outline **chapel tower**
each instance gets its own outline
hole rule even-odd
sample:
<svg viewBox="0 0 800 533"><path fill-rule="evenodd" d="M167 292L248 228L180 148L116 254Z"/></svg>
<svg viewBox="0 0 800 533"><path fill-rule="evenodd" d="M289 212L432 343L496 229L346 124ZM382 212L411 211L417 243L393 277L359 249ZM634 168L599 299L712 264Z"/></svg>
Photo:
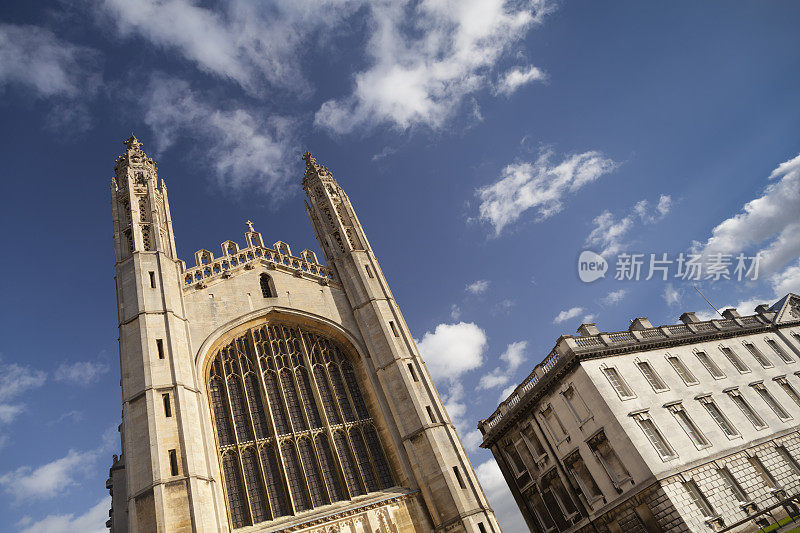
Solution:
<svg viewBox="0 0 800 533"><path fill-rule="evenodd" d="M113 532L241 531L245 533L288 530L301 532L402 533L429 531L500 533L499 527L348 198L329 171L307 154L303 185L308 197L306 208L328 264L323 266L309 249L293 255L289 245L279 240L270 248L248 220L243 247L231 239L222 243L219 258L205 248L194 253L195 266L188 266L177 257L165 184L157 181L157 168L133 135L125 142L126 152L117 159L111 193L116 265L122 397L121 455L115 458L107 485L113 496L109 524Z"/></svg>

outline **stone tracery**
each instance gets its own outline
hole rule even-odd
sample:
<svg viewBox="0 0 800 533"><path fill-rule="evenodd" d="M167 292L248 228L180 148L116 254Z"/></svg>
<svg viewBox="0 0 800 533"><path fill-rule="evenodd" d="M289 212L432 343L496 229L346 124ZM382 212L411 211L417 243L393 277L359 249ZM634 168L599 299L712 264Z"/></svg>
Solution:
<svg viewBox="0 0 800 533"><path fill-rule="evenodd" d="M217 351L210 365L208 376L208 391L233 528L237 528L289 515L393 486L394 481L351 364L338 344L316 333L285 323L268 322L251 329Z"/></svg>

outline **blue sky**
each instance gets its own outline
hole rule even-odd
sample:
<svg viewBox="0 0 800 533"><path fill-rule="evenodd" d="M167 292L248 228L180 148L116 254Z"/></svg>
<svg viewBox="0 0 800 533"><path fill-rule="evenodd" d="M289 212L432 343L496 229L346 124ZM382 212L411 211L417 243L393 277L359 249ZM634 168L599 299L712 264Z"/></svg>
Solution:
<svg viewBox="0 0 800 533"><path fill-rule="evenodd" d="M317 246L302 205L300 153L308 149L334 172L351 199L506 531L521 531L522 521L488 452L477 448L476 423L550 351L560 333L572 333L584 319L607 331L626 329L631 317L649 316L653 323L672 323L682 311L714 312L691 287L695 283L717 307L736 306L744 313L800 287L800 67L799 7L794 2L749 2L423 1L226 2L87 0L5 4L0 9L0 148L3 178L2 245L6 252L0 360L0 531L103 531L109 502L103 485L117 441L120 406L112 242L108 185L122 140L135 131L168 185L179 255L187 261L198 248L216 249L227 238L243 241L244 220L251 219L269 242L284 240L298 250ZM762 252L757 280L667 279L615 280L613 273L621 253L666 254L674 260L681 252L707 258ZM611 269L605 278L585 284L577 276L577 258L584 249L602 253Z"/></svg>

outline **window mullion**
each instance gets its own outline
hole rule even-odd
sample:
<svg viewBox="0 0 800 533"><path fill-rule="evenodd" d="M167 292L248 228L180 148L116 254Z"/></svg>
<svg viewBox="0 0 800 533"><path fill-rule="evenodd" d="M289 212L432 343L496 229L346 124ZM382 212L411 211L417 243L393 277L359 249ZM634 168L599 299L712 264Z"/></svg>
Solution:
<svg viewBox="0 0 800 533"><path fill-rule="evenodd" d="M351 493L344 474L344 469L341 463L328 416L317 385L313 362L306 342L306 338L301 334L301 345L304 358L308 364L308 376L318 410L321 414L324 430L327 436L329 446L335 465L336 471L334 472L338 477L345 496L348 500L353 498ZM327 380L327 371L324 361L320 361L320 365L323 369L324 375ZM329 387L332 388L329 383Z"/></svg>
<svg viewBox="0 0 800 533"><path fill-rule="evenodd" d="M233 344L236 355L235 361L241 380L242 397L244 402L253 440L253 452L258 456L258 451L255 442L257 438L252 418L252 413L247 396L247 392L244 374L241 364L241 355L239 352L238 339L234 339ZM242 475L243 494L244 493L251 524L255 523L253 519L254 516L252 507L251 496L247 485L243 457L243 449L242 445L237 445L238 459Z"/></svg>
<svg viewBox="0 0 800 533"><path fill-rule="evenodd" d="M235 452L236 456L236 462L239 472L242 485L242 491L245 495L246 505L249 515L245 518L252 523L252 515L245 485L244 469L241 457L241 448L239 438L233 413L228 384L228 377L226 374L225 364L220 355L220 359L222 370L222 378L226 399L226 405L230 417L234 439ZM229 511L229 519L232 519ZM220 458L223 456L220 453ZM225 477L223 473L223 478Z"/></svg>
<svg viewBox="0 0 800 533"><path fill-rule="evenodd" d="M332 504L334 501L326 482L322 463L320 459L320 454L317 445L315 436L323 431L312 432L309 438L311 448L313 455L313 459L316 463L321 481L324 494L327 498L328 502Z"/></svg>
<svg viewBox="0 0 800 533"><path fill-rule="evenodd" d="M262 408L265 411L264 416L265 420L271 416L269 405L265 400L265 390L263 386L263 377L261 372L258 350L253 334L252 327L247 334L247 338L245 342L249 342L255 365L259 387L259 395L261 396ZM259 470L260 477L264 491L264 499L267 504L267 512L270 517L275 518L271 502L269 497L269 493L261 451L257 441L258 437L254 430L253 436L255 441L254 450ZM273 430L273 439L274 437L274 427L271 426L271 417L270 420L270 426ZM245 389L245 398L249 401Z"/></svg>

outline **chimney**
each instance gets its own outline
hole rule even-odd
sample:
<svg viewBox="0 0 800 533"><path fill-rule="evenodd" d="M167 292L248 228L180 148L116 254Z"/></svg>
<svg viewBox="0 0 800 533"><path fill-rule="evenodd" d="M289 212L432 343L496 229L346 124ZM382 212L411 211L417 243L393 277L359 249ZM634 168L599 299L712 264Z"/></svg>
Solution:
<svg viewBox="0 0 800 533"><path fill-rule="evenodd" d="M685 312L678 318L685 324L696 323L701 321L696 317L696 316L695 312Z"/></svg>
<svg viewBox="0 0 800 533"><path fill-rule="evenodd" d="M598 335L599 331L595 324L596 323L583 323L577 330L580 336L591 336Z"/></svg>
<svg viewBox="0 0 800 533"><path fill-rule="evenodd" d="M722 314L724 318L729 319L739 318L740 316L736 309L734 308L728 308L723 311Z"/></svg>
<svg viewBox="0 0 800 533"><path fill-rule="evenodd" d="M629 326L628 330L631 331L640 331L640 330L653 328L652 324L647 317L638 317L633 320Z"/></svg>

